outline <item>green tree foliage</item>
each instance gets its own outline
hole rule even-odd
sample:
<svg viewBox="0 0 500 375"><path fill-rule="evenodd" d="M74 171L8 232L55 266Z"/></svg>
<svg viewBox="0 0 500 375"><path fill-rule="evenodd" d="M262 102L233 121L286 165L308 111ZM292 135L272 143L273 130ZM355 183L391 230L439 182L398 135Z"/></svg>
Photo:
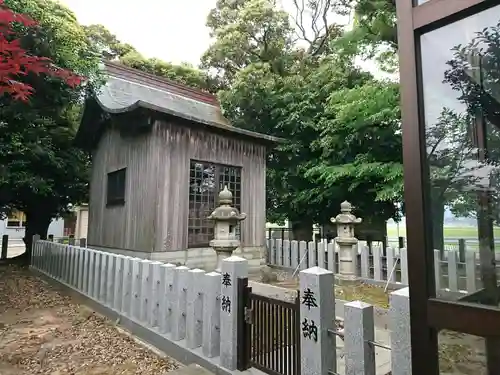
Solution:
<svg viewBox="0 0 500 375"><path fill-rule="evenodd" d="M400 201L402 184L401 151L398 86L394 83L376 81L371 75L361 71L353 64L355 52L347 53L346 42L340 40L346 36L340 25L328 23L328 13L342 10L338 2L318 1L296 2L295 27L290 25L290 17L269 0L229 1L219 0L216 7L209 15L207 24L215 40L203 57L203 66L214 71L227 87L218 94L225 113L235 126L283 137L286 141L270 153L268 160L267 191L268 220L277 221L287 218L292 221L302 221L306 227L315 222L324 223L338 211L340 202L345 199L351 200L363 214L387 218L395 215L395 202Z"/></svg>
<svg viewBox="0 0 500 375"><path fill-rule="evenodd" d="M58 67L70 70L87 78L87 84L74 88L70 87L60 80L47 76L28 75L20 78L35 89L28 103L16 101L6 95L0 98L0 206L4 212L13 209L24 211L27 217L26 232L27 258L29 259L31 248L31 239L34 234L45 236L51 219L66 212L69 204L76 204L85 200L88 190L88 178L89 156L72 146L72 141L76 127L75 121L85 90L97 82L98 59L90 48L85 32L77 22L73 13L59 3L48 0L7 0L6 5L16 12L26 14L38 22L40 27L30 30L20 29L21 44L29 53L50 58Z"/></svg>

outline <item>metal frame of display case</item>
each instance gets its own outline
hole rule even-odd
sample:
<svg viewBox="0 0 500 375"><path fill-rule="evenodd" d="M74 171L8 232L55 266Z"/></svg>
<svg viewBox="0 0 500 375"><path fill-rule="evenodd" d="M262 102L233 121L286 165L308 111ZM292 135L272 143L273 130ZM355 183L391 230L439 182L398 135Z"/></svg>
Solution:
<svg viewBox="0 0 500 375"><path fill-rule="evenodd" d="M405 200L409 273L412 350L412 373L416 375L439 375L438 356L438 331L445 329L480 336L486 338L487 365L489 374L500 374L500 309L496 307L471 303L476 298L480 298L481 291L463 300L447 301L436 298L436 290L432 244L429 199L425 186L428 178L428 166L425 160L425 130L420 47L419 38L423 34L463 19L500 4L499 0L430 0L420 5L411 0L396 0L398 24L398 39L400 66L401 97Z"/></svg>

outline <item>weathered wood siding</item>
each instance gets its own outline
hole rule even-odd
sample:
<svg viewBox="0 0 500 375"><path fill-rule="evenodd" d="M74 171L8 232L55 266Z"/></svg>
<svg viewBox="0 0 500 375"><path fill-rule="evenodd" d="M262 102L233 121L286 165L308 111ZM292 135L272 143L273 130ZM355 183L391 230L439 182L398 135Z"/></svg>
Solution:
<svg viewBox="0 0 500 375"><path fill-rule="evenodd" d="M265 146L184 126L157 121L154 126L153 131L162 146L159 151L162 162L158 175L160 184L163 180L163 191L160 195L160 202L158 206L157 219L160 234L156 238L156 251L182 250L187 248L188 236L189 179L189 167L191 159L242 167L241 176L241 209L248 217L242 222L241 237L243 246L263 246L265 242L265 186L266 172L265 159L266 151Z"/></svg>
<svg viewBox="0 0 500 375"><path fill-rule="evenodd" d="M118 130L109 129L104 132L94 153L90 189L88 240L89 245L143 251L154 251L156 224L156 212L158 201L158 170L161 163L157 150L156 140L150 133L131 138L122 136ZM126 167L126 182L125 205L119 206L106 207L107 173Z"/></svg>
<svg viewBox="0 0 500 375"><path fill-rule="evenodd" d="M105 131L93 156L93 167L91 181L88 238L89 245L147 252L156 251L174 251L187 249L189 193L189 167L191 159L242 167L241 176L241 208L248 216L242 224L241 237L243 246L263 246L265 242L265 146L180 125L156 121L150 133L133 138L123 138L117 130L110 129ZM107 173L126 167L126 202L124 206L106 207L106 195Z"/></svg>

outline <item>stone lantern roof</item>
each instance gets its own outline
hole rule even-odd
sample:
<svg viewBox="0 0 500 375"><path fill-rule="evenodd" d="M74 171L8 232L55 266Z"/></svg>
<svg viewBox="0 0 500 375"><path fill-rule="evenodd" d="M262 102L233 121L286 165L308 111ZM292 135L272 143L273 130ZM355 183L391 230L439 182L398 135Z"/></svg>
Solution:
<svg viewBox="0 0 500 375"><path fill-rule="evenodd" d="M244 213L240 213L238 209L232 206L231 206L233 198L232 192L228 190L226 185L223 190L219 194L219 202L220 206L213 211L208 218L209 219L217 221L227 221L236 223L245 219L247 215Z"/></svg>

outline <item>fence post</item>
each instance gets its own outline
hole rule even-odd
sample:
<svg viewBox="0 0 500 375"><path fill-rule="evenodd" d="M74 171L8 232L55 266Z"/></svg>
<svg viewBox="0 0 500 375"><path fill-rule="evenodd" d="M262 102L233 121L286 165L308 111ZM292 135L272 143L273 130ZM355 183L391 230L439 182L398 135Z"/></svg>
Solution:
<svg viewBox="0 0 500 375"><path fill-rule="evenodd" d="M387 247L386 252L386 265L387 281L392 282L396 281L395 280L395 272L392 272L394 268L395 264L395 249L391 247Z"/></svg>
<svg viewBox="0 0 500 375"><path fill-rule="evenodd" d="M383 280L382 273L382 259L381 248L378 246L374 246L373 249L373 259L374 275L374 279L378 281L379 281Z"/></svg>
<svg viewBox="0 0 500 375"><path fill-rule="evenodd" d="M197 348L202 345L203 310L203 286L205 271L198 269L193 269L188 272L187 310L186 329L186 346L191 349Z"/></svg>
<svg viewBox="0 0 500 375"><path fill-rule="evenodd" d="M322 241L317 243L317 259L318 267L324 268L326 267L325 256L325 243Z"/></svg>
<svg viewBox="0 0 500 375"><path fill-rule="evenodd" d="M434 268L435 280L436 292L438 292L441 288L441 276L442 272L441 267L441 254L440 250L439 250L434 249Z"/></svg>
<svg viewBox="0 0 500 375"><path fill-rule="evenodd" d="M8 240L9 236L7 235L3 235L2 238L1 259L5 259L7 258L8 250Z"/></svg>
<svg viewBox="0 0 500 375"><path fill-rule="evenodd" d="M141 300L141 286L142 278L141 276L142 268L140 263L142 259L138 258L132 258L132 289L130 301L131 301L130 310L130 317L135 318L133 319L140 320Z"/></svg>
<svg viewBox="0 0 500 375"><path fill-rule="evenodd" d="M333 331L335 327L334 273L325 269L318 267L313 267L300 272L300 326L302 331L300 335L301 355L301 375L328 375L330 371L337 373L336 362L336 336L328 331Z"/></svg>
<svg viewBox="0 0 500 375"><path fill-rule="evenodd" d="M411 342L410 319L409 288L407 287L393 292L390 295L389 320L390 318L391 340L391 365L392 375L406 375L412 373L411 362Z"/></svg>
<svg viewBox="0 0 500 375"><path fill-rule="evenodd" d="M107 263L106 288L106 298L105 302L108 307L113 308L115 296L114 297L115 289L115 284L116 280L115 279L117 263L118 259L116 255L108 252L107 257Z"/></svg>
<svg viewBox="0 0 500 375"><path fill-rule="evenodd" d="M312 241L309 241L308 244L308 268L313 267L317 265L316 252L316 242Z"/></svg>
<svg viewBox="0 0 500 375"><path fill-rule="evenodd" d="M370 342L375 341L374 328L374 310L372 305L359 301L355 301L344 304L344 341L345 363L345 375L375 375L376 371L375 360L375 348Z"/></svg>
<svg viewBox="0 0 500 375"><path fill-rule="evenodd" d="M335 273L336 269L336 250L337 246L335 242L329 242L327 245L327 259L328 265L327 263L328 270L329 270L334 273ZM319 267L323 268L327 268L324 266L319 266Z"/></svg>
<svg viewBox="0 0 500 375"><path fill-rule="evenodd" d="M297 240L292 240L290 246L291 249L290 254L291 260L290 265L294 270L298 265L298 259L299 255L298 246L299 244Z"/></svg>
<svg viewBox="0 0 500 375"><path fill-rule="evenodd" d="M187 301L188 275L189 268L185 266L179 266L174 269L173 280L173 289L175 292L175 298L172 299L171 330L171 334L172 340L176 341L183 340L186 334L186 313Z"/></svg>
<svg viewBox="0 0 500 375"><path fill-rule="evenodd" d="M40 240L40 235L34 235L32 239L32 254L31 265L38 269L40 268L39 263L40 265L40 254L41 244L40 244L36 242ZM4 235L3 237L2 235L2 259L6 259L7 257L8 239L8 235ZM3 244L6 243L6 245ZM5 246L5 251L4 249ZM5 252L5 257L4 255Z"/></svg>
<svg viewBox="0 0 500 375"><path fill-rule="evenodd" d="M476 291L477 291L476 282L476 252L471 250L466 252L466 264L465 268L466 272L466 288L468 293L472 293Z"/></svg>
<svg viewBox="0 0 500 375"><path fill-rule="evenodd" d="M276 265L281 266L283 266L283 241L280 239L276 239L275 244L276 242L276 250L277 254L276 259Z"/></svg>
<svg viewBox="0 0 500 375"><path fill-rule="evenodd" d="M299 269L303 270L308 268L307 265L308 265L307 252L307 242L305 241L300 241L299 244L299 263L300 261Z"/></svg>
<svg viewBox="0 0 500 375"><path fill-rule="evenodd" d="M248 277L248 263L246 259L236 256L231 256L223 261L221 272L221 293L220 306L221 310L220 317L220 362L222 366L230 370L237 370L238 316L238 279Z"/></svg>
<svg viewBox="0 0 500 375"><path fill-rule="evenodd" d="M449 250L447 253L448 276L448 288L452 291L458 291L458 277L457 270L458 272L457 255L457 251L455 250Z"/></svg>
<svg viewBox="0 0 500 375"><path fill-rule="evenodd" d="M268 244L268 263L271 264L276 264L276 257L277 253L276 246L276 241L272 238L268 238L267 242Z"/></svg>
<svg viewBox="0 0 500 375"><path fill-rule="evenodd" d="M174 271L176 267L174 264L164 264L161 266L162 270L161 277L163 286L162 299L160 302L160 323L159 325L161 333L166 333L171 332L173 322L172 324L173 303L176 299L176 291L174 288Z"/></svg>
<svg viewBox="0 0 500 375"><path fill-rule="evenodd" d="M369 254L369 250L368 246L362 244L361 248L361 252L360 256L361 260L361 277L367 279L371 277L370 273Z"/></svg>
<svg viewBox="0 0 500 375"><path fill-rule="evenodd" d="M459 262L464 263L466 258L466 243L465 239L459 239L458 242L459 261Z"/></svg>
<svg viewBox="0 0 500 375"><path fill-rule="evenodd" d="M128 256L124 257L123 275L123 279L121 311L127 316L131 316L132 312L131 298L132 292L132 286L133 282L132 278L133 266L134 259Z"/></svg>
<svg viewBox="0 0 500 375"><path fill-rule="evenodd" d="M151 319L152 307L152 293L153 289L152 278L152 268L153 262L149 260L141 260L141 267L142 268L141 275L141 306L139 320L142 322L148 323Z"/></svg>
<svg viewBox="0 0 500 375"><path fill-rule="evenodd" d="M162 270L161 268L162 262L156 261L152 265L152 310L149 325L153 328L159 327L160 308L161 304L163 289L164 285L162 283Z"/></svg>
<svg viewBox="0 0 500 375"><path fill-rule="evenodd" d="M221 280L221 275L216 272L211 272L204 275L203 298L203 335L202 351L205 356L209 358L215 357L220 354L220 302Z"/></svg>
<svg viewBox="0 0 500 375"><path fill-rule="evenodd" d="M407 248L402 248L401 250L400 248L400 253L401 273L401 283L407 286L409 285L408 274L408 263L407 252Z"/></svg>
<svg viewBox="0 0 500 375"><path fill-rule="evenodd" d="M97 272L95 276L95 299L101 302L105 301L105 295L106 289L105 291L106 271L106 261L104 252L98 251L96 255L96 262L95 264Z"/></svg>
<svg viewBox="0 0 500 375"><path fill-rule="evenodd" d="M282 266L287 267L291 267L290 240L284 240L283 243L283 262Z"/></svg>

